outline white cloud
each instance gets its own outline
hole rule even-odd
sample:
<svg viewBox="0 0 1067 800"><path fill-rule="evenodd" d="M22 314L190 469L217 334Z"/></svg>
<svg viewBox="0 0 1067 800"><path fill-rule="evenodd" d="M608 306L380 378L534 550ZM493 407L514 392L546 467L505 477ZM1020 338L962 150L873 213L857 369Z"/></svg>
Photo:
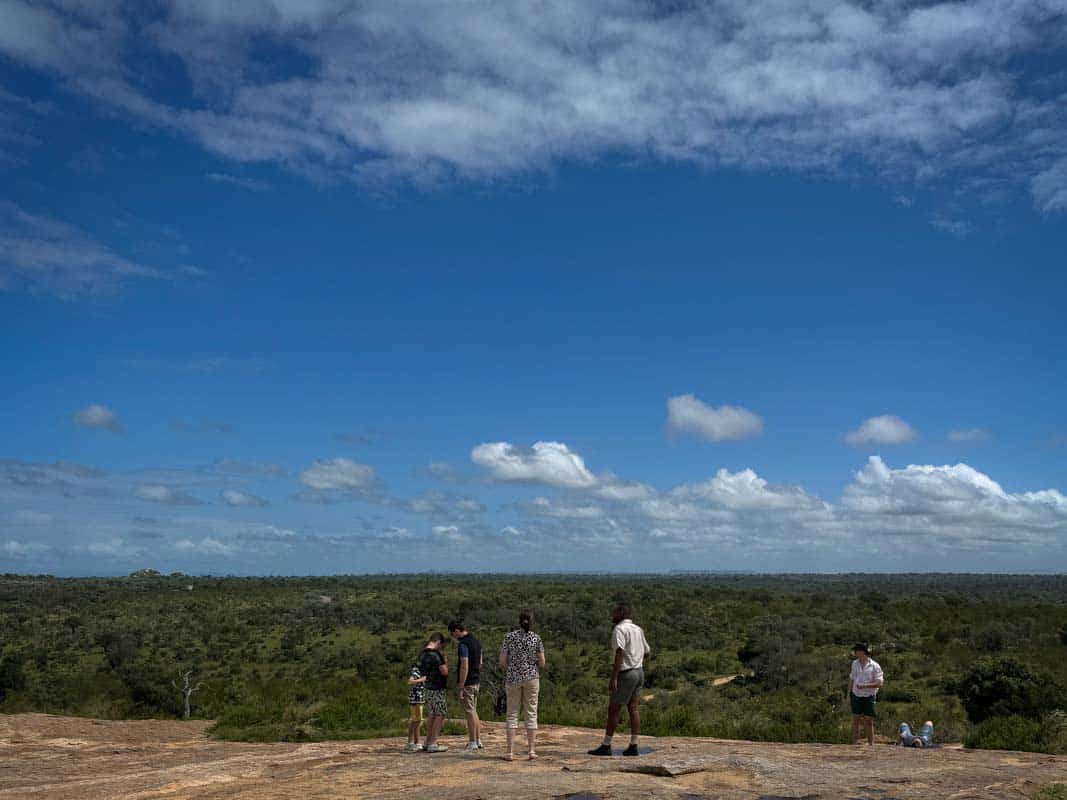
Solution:
<svg viewBox="0 0 1067 800"><path fill-rule="evenodd" d="M205 177L210 181L232 185L249 191L258 192L270 191L271 185L263 181L245 177L236 176L224 173L208 173Z"/></svg>
<svg viewBox="0 0 1067 800"><path fill-rule="evenodd" d="M234 507L261 507L269 505L268 501L255 495L237 490L231 489L224 489L220 494L221 498L225 504Z"/></svg>
<svg viewBox="0 0 1067 800"><path fill-rule="evenodd" d="M78 426L119 433L123 432L124 428L120 419L116 413L106 406L93 404L74 413L72 419Z"/></svg>
<svg viewBox="0 0 1067 800"><path fill-rule="evenodd" d="M528 451L519 451L512 444L505 442L488 443L475 446L470 455L473 462L487 469L495 480L539 483L566 488L591 488L597 484L597 478L586 468L583 458L562 443L539 441Z"/></svg>
<svg viewBox="0 0 1067 800"><path fill-rule="evenodd" d="M970 429L950 430L947 435L948 440L957 443L975 443L985 441L990 437L990 433L987 429L981 428L974 428Z"/></svg>
<svg viewBox="0 0 1067 800"><path fill-rule="evenodd" d="M50 549L48 546L34 542L23 542L15 540L6 540L0 544L0 553L7 557L18 558L26 558L42 554L46 552Z"/></svg>
<svg viewBox="0 0 1067 800"><path fill-rule="evenodd" d="M706 405L692 394L670 397L667 402L668 410L667 428L673 432L694 434L710 442L744 439L760 435L763 431L763 422L759 416L744 408L726 405L717 408Z"/></svg>
<svg viewBox="0 0 1067 800"><path fill-rule="evenodd" d="M1047 213L1067 211L1067 157L1061 157L1050 166L1042 171L1034 177L1031 183L1031 190L1036 203L1040 209Z"/></svg>
<svg viewBox="0 0 1067 800"><path fill-rule="evenodd" d="M238 550L233 544L209 537L205 537L197 541L190 539L182 539L175 542L173 546L176 551L203 555L227 556L232 555Z"/></svg>
<svg viewBox="0 0 1067 800"><path fill-rule="evenodd" d="M778 488L770 487L767 481L759 477L751 468L732 473L725 469L720 469L714 478L706 482L687 485L673 491L672 496L684 498L700 498L729 510L747 510L796 509L816 507L821 503L798 488L786 487Z"/></svg>
<svg viewBox="0 0 1067 800"><path fill-rule="evenodd" d="M597 487L592 490L594 494L604 500L611 501L630 502L645 499L654 495L655 491L652 487L642 483L621 480L609 474L600 478Z"/></svg>
<svg viewBox="0 0 1067 800"><path fill-rule="evenodd" d="M317 460L300 474L300 481L311 489L318 490L362 491L370 488L376 483L376 475L373 468L346 458L337 458L330 460Z"/></svg>
<svg viewBox="0 0 1067 800"><path fill-rule="evenodd" d="M84 296L113 294L128 281L137 278L161 279L167 277L162 271L132 261L117 254L108 247L67 223L45 217L30 214L11 204L0 202L0 290L26 290L53 294L66 300Z"/></svg>
<svg viewBox="0 0 1067 800"><path fill-rule="evenodd" d="M944 232L956 237L961 238L968 236L973 232L974 226L966 220L954 219L939 214L931 217L930 222L932 226Z"/></svg>
<svg viewBox="0 0 1067 800"><path fill-rule="evenodd" d="M218 471L237 475L272 477L284 477L288 474L283 466L272 462L256 461L246 461L228 458L222 458L214 461L214 466Z"/></svg>
<svg viewBox="0 0 1067 800"><path fill-rule="evenodd" d="M853 175L852 163L863 163L895 184L978 174L1000 185L1031 190L1036 204L1048 212L1065 206L1062 82L1053 70L1043 92L1022 65L1063 45L1062 4L1054 0L984 1L927 5L784 2L768 7L736 0L719 3L568 2L431 4L400 0L386 4L260 2L228 5L191 0L171 0L150 16L126 12L116 0L98 0L92 14L9 0L0 19L0 54L59 76L71 88L120 113L186 134L217 155L240 162L275 161L315 176L355 175L363 181L431 181L454 176L484 180L617 153L651 159ZM131 79L148 48L182 64L196 102L179 104ZM293 57L266 65L256 42L265 39Z"/></svg>
<svg viewBox="0 0 1067 800"><path fill-rule="evenodd" d="M467 497L458 499L455 503L455 508L462 513L469 513L478 514L483 513L487 510L485 506L474 498Z"/></svg>
<svg viewBox="0 0 1067 800"><path fill-rule="evenodd" d="M92 542L87 547L88 551L94 555L116 558L127 558L137 556L142 552L141 548L130 544L124 540L116 537L108 540Z"/></svg>
<svg viewBox="0 0 1067 800"><path fill-rule="evenodd" d="M329 504L356 500L367 501L377 501L384 500L382 493L383 488L373 468L347 458L335 458L327 460L316 460L300 474L300 481L307 489L295 495L295 499L320 504Z"/></svg>
<svg viewBox="0 0 1067 800"><path fill-rule="evenodd" d="M878 456L872 456L842 496L842 508L850 514L849 518L873 530L930 540L947 540L970 546L986 542L1027 544L1056 541L1067 533L1067 497L1054 489L1014 494L1006 492L995 480L965 464L937 466L927 465L909 465L902 469L890 469Z"/></svg>
<svg viewBox="0 0 1067 800"><path fill-rule="evenodd" d="M470 537L464 533L455 525L437 525L432 527L432 533L434 537L451 543L465 543L470 541Z"/></svg>
<svg viewBox="0 0 1067 800"><path fill-rule="evenodd" d="M906 443L915 439L918 434L913 428L896 415L882 415L867 419L858 429L848 432L845 437L845 442L856 447L871 444L893 445Z"/></svg>
<svg viewBox="0 0 1067 800"><path fill-rule="evenodd" d="M594 504L562 504L554 502L544 497L536 497L531 502L519 505L527 513L567 519L597 519L607 516L604 509Z"/></svg>
<svg viewBox="0 0 1067 800"><path fill-rule="evenodd" d="M170 486L156 484L152 485L141 485L134 488L134 495L140 499L166 505L185 506L198 505L202 502L195 497L181 490Z"/></svg>

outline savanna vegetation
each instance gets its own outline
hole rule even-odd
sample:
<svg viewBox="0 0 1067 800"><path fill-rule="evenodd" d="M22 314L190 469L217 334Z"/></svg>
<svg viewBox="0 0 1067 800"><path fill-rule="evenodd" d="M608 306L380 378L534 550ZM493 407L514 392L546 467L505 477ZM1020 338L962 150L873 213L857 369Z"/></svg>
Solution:
<svg viewBox="0 0 1067 800"><path fill-rule="evenodd" d="M867 641L887 674L879 705L878 732L892 738L900 721L934 720L939 741L963 741L972 746L1067 753L1067 576L806 576L710 575L648 576L393 576L300 578L235 578L164 576L147 571L126 578L58 579L46 576L0 575L0 712L39 711L110 718L183 716L187 673L192 716L218 720L212 731L222 738L266 741L399 735L404 731L408 670L427 635L455 618L464 620L486 647L481 713L493 719L496 650L522 608L532 608L549 657L542 681L541 721L595 727L602 723L609 659L610 604L629 601L655 652L647 672L644 732L779 741L845 742L848 738L847 680L852 642Z"/></svg>

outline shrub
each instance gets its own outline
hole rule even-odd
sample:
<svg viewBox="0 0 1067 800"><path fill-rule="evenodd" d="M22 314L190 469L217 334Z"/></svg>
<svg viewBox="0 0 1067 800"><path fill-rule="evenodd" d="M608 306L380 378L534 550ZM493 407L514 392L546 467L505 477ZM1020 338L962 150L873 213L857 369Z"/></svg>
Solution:
<svg viewBox="0 0 1067 800"><path fill-rule="evenodd" d="M976 662L970 671L955 687L971 722L980 723L992 717L1017 715L1034 718L1055 707L1059 700L1056 688L1050 677L1033 673L1024 665L1012 659L999 659L983 658Z"/></svg>
<svg viewBox="0 0 1067 800"><path fill-rule="evenodd" d="M1031 800L1067 800L1067 783L1048 784L1037 791L1033 796Z"/></svg>
<svg viewBox="0 0 1067 800"><path fill-rule="evenodd" d="M1001 652L1005 647L1006 641L1008 637L1007 632L1002 624L994 622L987 625L978 631L975 636L974 646L978 649L987 652Z"/></svg>
<svg viewBox="0 0 1067 800"><path fill-rule="evenodd" d="M880 699L885 702L900 703L909 703L918 702L919 698L915 692L903 688L895 687L889 687L880 693Z"/></svg>
<svg viewBox="0 0 1067 800"><path fill-rule="evenodd" d="M1004 717L993 717L981 723L966 737L965 744L968 748L1044 752L1047 748L1043 727L1039 721L1016 715Z"/></svg>

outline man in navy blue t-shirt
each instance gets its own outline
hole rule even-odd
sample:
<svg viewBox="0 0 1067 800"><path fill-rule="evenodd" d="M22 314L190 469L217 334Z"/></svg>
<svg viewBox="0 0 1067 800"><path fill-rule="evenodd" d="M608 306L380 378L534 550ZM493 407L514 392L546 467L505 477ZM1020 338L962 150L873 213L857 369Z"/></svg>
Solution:
<svg viewBox="0 0 1067 800"><path fill-rule="evenodd" d="M469 740L466 751L475 751L483 748L480 739L480 722L477 711L477 706L480 687L480 670L482 666L482 655L481 644L460 621L453 621L448 625L449 632L453 639L458 640L458 650L459 672L457 678L457 696L464 709L467 724Z"/></svg>

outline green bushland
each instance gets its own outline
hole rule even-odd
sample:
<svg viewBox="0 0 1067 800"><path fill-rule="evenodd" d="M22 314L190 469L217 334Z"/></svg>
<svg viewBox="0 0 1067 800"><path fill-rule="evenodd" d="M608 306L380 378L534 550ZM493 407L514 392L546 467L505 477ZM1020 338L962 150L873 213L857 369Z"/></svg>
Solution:
<svg viewBox="0 0 1067 800"><path fill-rule="evenodd" d="M0 575L0 712L38 711L109 718L181 716L183 699L171 684L179 668L193 670L192 716L215 720L214 734L225 739L285 741L403 735L407 714L406 676L426 636L461 617L483 642L486 655L480 711L489 720L500 673L494 662L500 643L522 608L531 608L547 650L540 715L543 723L599 727L603 722L608 666L609 607L616 599L631 602L656 654L648 666L642 727L648 734L710 736L770 741L845 742L848 738L847 679L852 642L868 641L888 678L879 702L878 733L893 738L900 721L934 720L938 741L966 741L969 746L1067 752L1067 576L860 575L496 576L346 576L311 578L237 578L142 575L125 578L58 579L47 576Z"/></svg>

